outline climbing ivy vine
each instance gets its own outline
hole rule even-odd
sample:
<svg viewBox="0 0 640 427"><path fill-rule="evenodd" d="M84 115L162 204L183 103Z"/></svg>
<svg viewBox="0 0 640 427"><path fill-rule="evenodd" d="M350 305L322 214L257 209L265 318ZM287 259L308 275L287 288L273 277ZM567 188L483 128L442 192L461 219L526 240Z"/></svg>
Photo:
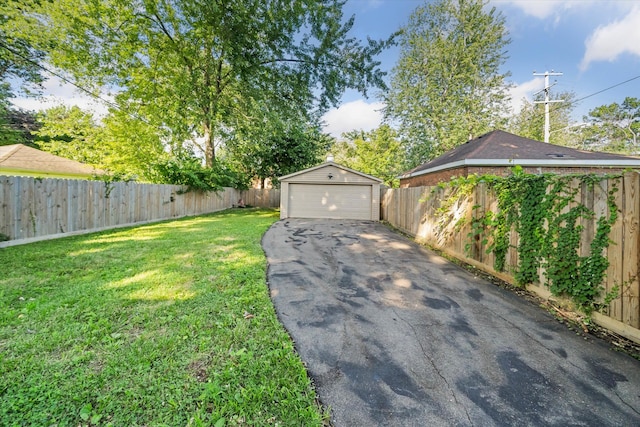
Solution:
<svg viewBox="0 0 640 427"><path fill-rule="evenodd" d="M609 262L602 252L610 245L609 233L618 216L615 198L621 175L583 175L561 176L550 174L535 175L525 173L517 166L508 177L488 175L456 179L445 185L460 186L465 191L457 192L458 196L467 195L480 182L485 182L497 197L497 208L495 212L488 210L472 219L467 248L480 239L487 247L486 251L495 255L494 269L504 271L506 267L506 255L511 246L509 233L516 232L519 236L517 250L519 262L513 273L517 283L523 285L539 281L539 269L544 268L546 284L554 295L568 295L580 309L589 313L598 306L598 298L604 289L602 285ZM584 230L580 220L594 220L596 213L576 200L579 189L571 185L573 179L589 186L599 185L603 179L609 179L610 185L607 195L608 214L597 218L595 232L587 255L580 255L580 245ZM603 300L608 303L618 295L616 287ZM454 203L450 197L440 210ZM480 206L472 207L477 210Z"/></svg>

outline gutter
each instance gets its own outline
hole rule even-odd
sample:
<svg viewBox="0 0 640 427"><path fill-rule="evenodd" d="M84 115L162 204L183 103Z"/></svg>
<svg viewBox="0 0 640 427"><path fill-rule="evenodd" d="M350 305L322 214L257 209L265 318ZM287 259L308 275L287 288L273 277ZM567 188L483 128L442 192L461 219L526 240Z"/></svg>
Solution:
<svg viewBox="0 0 640 427"><path fill-rule="evenodd" d="M62 172L52 172L15 168L4 168L0 167L0 175L29 177L53 179L80 179L91 180L94 175L86 173Z"/></svg>
<svg viewBox="0 0 640 427"><path fill-rule="evenodd" d="M518 165L532 167L603 167L608 168L619 167L626 168L631 167L640 168L640 160L590 160L568 159L555 159L551 160L537 159L466 159L411 173L400 175L399 178L404 179L423 175L444 170L467 166L498 166L505 167Z"/></svg>

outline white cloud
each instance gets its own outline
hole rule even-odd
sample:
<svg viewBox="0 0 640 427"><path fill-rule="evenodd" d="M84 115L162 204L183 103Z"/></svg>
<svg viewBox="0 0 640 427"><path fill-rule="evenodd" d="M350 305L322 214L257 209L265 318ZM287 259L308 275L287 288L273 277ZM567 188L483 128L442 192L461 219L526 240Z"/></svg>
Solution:
<svg viewBox="0 0 640 427"><path fill-rule="evenodd" d="M601 61L607 61L611 62L617 59L622 53L629 53L640 56L640 32L638 29L640 26L640 7L635 7L622 19L606 25L598 27L588 38L585 43L585 53L580 66L581 71L585 71L592 62Z"/></svg>
<svg viewBox="0 0 640 427"><path fill-rule="evenodd" d="M332 109L323 116L323 120L325 124L324 131L337 138L341 136L342 133L354 130L360 130L369 131L376 128L381 124L383 118L382 109L385 103L379 102L368 103L363 100L357 100L343 104L338 109Z"/></svg>
<svg viewBox="0 0 640 427"><path fill-rule="evenodd" d="M513 114L519 113L522 107L523 98L531 102L533 99L533 94L544 88L544 77L536 77L526 82L522 83L515 86L510 89L511 101L511 107Z"/></svg>
<svg viewBox="0 0 640 427"><path fill-rule="evenodd" d="M522 10L527 15L540 19L545 19L555 15L557 20L559 19L561 13L577 5L582 6L589 3L585 1L580 2L563 0L495 0L491 3L508 3Z"/></svg>
<svg viewBox="0 0 640 427"><path fill-rule="evenodd" d="M526 14L541 19L545 18L551 15L557 9L558 5L556 2L544 1L511 1L510 3L519 8Z"/></svg>
<svg viewBox="0 0 640 427"><path fill-rule="evenodd" d="M64 82L56 77L51 77L43 83L42 95L35 97L17 97L11 100L14 105L25 110L40 111L60 105L73 106L77 106L86 111L92 111L96 117L105 117L108 111L108 107L105 103L82 92L73 86ZM113 98L102 93L101 98L105 99L112 102Z"/></svg>

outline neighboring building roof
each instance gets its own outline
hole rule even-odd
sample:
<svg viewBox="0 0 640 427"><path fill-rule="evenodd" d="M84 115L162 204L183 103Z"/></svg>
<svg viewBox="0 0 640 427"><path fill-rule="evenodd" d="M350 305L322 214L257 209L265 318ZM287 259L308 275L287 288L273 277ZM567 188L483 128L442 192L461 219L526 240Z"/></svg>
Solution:
<svg viewBox="0 0 640 427"><path fill-rule="evenodd" d="M584 151L542 142L522 137L500 130L495 130L471 140L444 154L401 175L401 178L408 178L448 169L467 166L513 166L517 165L539 167L640 167L640 158L600 152Z"/></svg>
<svg viewBox="0 0 640 427"><path fill-rule="evenodd" d="M334 161L327 161L316 166L303 170L287 175L280 177L279 181L291 180L291 178L317 170L325 167L332 166L350 173L352 173L362 177L368 179L381 183L382 181L381 179L374 177L352 169L346 167L333 162Z"/></svg>
<svg viewBox="0 0 640 427"><path fill-rule="evenodd" d="M39 150L20 144L14 144L12 145L0 146L0 174L9 175L42 176L49 176L67 178L86 178L104 172L88 165L72 160L61 157Z"/></svg>

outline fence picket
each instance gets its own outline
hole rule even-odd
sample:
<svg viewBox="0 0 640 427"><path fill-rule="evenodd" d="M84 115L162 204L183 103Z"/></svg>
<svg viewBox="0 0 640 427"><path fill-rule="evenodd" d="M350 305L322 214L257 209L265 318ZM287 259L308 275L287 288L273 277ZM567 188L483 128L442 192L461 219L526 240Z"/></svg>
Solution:
<svg viewBox="0 0 640 427"><path fill-rule="evenodd" d="M624 213L623 217L624 231L624 249L625 261L623 265L623 280L628 283L628 292L623 293L623 321L627 324L640 329L640 290L638 276L638 254L640 233L638 229L639 225L638 192L640 189L640 174L634 173L627 173L624 177Z"/></svg>

